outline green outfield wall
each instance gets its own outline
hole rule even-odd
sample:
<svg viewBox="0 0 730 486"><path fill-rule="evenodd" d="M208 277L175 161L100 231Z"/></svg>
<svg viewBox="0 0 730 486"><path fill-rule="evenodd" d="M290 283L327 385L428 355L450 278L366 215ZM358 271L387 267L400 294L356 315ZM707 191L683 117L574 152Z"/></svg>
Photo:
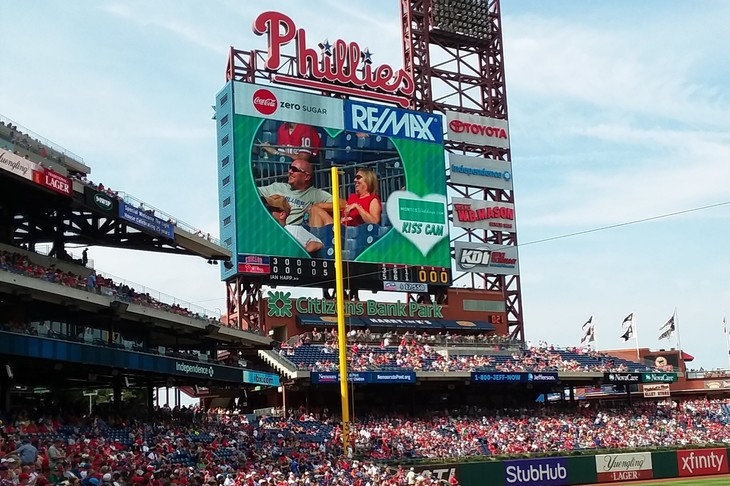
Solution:
<svg viewBox="0 0 730 486"><path fill-rule="evenodd" d="M597 454L586 454L558 457L548 457L496 460L488 459L478 462L447 463L426 465L422 464L412 466L417 473L446 481L454 473L462 486L561 486L671 478L719 475L728 473L728 449L724 447L713 448Z"/></svg>

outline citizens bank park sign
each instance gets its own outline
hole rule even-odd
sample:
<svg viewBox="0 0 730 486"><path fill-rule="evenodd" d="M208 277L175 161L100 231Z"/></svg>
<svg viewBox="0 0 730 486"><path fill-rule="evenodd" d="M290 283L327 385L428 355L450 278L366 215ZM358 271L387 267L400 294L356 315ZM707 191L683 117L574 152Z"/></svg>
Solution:
<svg viewBox="0 0 730 486"><path fill-rule="evenodd" d="M266 35L268 42L267 56L264 65L266 70L277 71L288 63L282 52L284 47L293 42L295 47L295 61L292 66L295 75L283 74L273 74L271 80L276 83L322 91L336 92L347 95L354 95L391 103L396 103L404 107L409 106L409 97L413 94L415 87L412 77L403 69L396 69L386 64L374 65L371 58L372 54L367 48L363 49L356 43L338 39L331 43L327 39L313 47L307 45L307 34L304 28L298 28L290 17L280 12L268 11L260 14L253 23L253 32L258 35Z"/></svg>

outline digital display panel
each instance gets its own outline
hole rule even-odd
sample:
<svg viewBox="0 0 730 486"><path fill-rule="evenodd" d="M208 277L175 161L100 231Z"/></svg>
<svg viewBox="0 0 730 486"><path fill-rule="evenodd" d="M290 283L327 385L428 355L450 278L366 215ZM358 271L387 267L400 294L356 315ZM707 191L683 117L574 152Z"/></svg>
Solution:
<svg viewBox="0 0 730 486"><path fill-rule="evenodd" d="M235 265L222 271L224 280L235 274L249 274L269 283L296 286L334 286L334 224L342 225L342 251L347 281L360 287L376 290L399 290L402 282L441 286L450 286L451 277L442 116L371 103L347 100L250 83L231 82L218 94L217 105L221 235L236 256ZM341 214L332 215L332 166L339 167Z"/></svg>

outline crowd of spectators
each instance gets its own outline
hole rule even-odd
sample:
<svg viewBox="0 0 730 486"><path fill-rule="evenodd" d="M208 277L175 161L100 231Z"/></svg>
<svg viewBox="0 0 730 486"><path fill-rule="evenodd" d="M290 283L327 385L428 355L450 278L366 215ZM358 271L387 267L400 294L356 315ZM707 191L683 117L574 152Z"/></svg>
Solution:
<svg viewBox="0 0 730 486"><path fill-rule="evenodd" d="M7 148L12 148L16 155L23 155L26 159L30 159L28 154L21 154L19 149L36 154L43 158L61 163L64 163L64 155L59 151L49 147L44 143L39 140L34 138L29 134L19 130L18 126L10 122L6 123L0 119L0 137L10 143L12 147L4 146Z"/></svg>
<svg viewBox="0 0 730 486"><path fill-rule="evenodd" d="M391 343L399 342L404 339L422 344L450 346L469 346L490 347L494 349L505 349L519 347L520 343L506 336L482 333L452 333L448 331L432 332L418 332L414 330L405 330L401 332L389 330L381 332L375 332L370 329L353 329L347 333L347 341L353 343L383 343L387 346ZM316 328L293 337L288 344L294 346L299 344L324 343L337 339L337 329L333 327L321 331Z"/></svg>
<svg viewBox="0 0 730 486"><path fill-rule="evenodd" d="M27 411L0 414L0 477L7 485L120 486L130 485L171 486L186 485L237 486L309 484L346 485L457 484L457 478L436 478L414 472L406 464L409 459L470 457L564 451L653 447L699 446L730 443L730 400L703 400L647 402L608 408L596 402L525 409L488 410L475 408L410 416L390 411L355 418L351 432L355 450L343 455L340 423L324 411L313 414L299 408L287 417L260 417L221 410L204 412L193 408L159 409L154 417L144 421L116 415L67 416L63 418L44 413L33 415Z"/></svg>
<svg viewBox="0 0 730 486"><path fill-rule="evenodd" d="M138 292L126 284L120 284L93 271L87 277L68 271L64 271L52 265L48 267L35 263L26 255L19 253L0 250L0 270L19 274L78 289L101 294L130 303L141 305L199 320L204 320L217 325L224 325L220 319L204 315L181 306L175 303L169 304L153 297L148 293Z"/></svg>
<svg viewBox="0 0 730 486"><path fill-rule="evenodd" d="M510 372L591 372L599 373L635 371L638 363L630 370L626 362L600 352L575 348L567 348L565 353L545 344L524 349L515 346L506 355L501 347L468 353L460 352L452 353L436 344L431 344L427 336L408 333L398 335L388 333L382 337L379 344L357 341L347 345L348 369L352 371L403 369L418 371L451 372L489 371ZM339 370L338 345L336 330L326 332L328 339L323 339L324 344L307 344L306 340L296 341L293 345L283 344L278 353L302 370L320 372ZM299 354L306 347L309 352ZM580 356L591 359L577 360ZM650 367L643 371L653 371Z"/></svg>

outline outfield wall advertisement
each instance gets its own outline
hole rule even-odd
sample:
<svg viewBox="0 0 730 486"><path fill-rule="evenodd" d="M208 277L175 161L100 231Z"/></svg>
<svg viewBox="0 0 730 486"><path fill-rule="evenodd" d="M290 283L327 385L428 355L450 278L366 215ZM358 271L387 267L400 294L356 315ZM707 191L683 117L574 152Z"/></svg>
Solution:
<svg viewBox="0 0 730 486"><path fill-rule="evenodd" d="M450 285L450 256L443 139L442 115L416 112L367 102L344 100L274 87L232 82L220 93L232 93L231 97L219 94L218 102L221 234L237 256L235 271L259 275L265 280L288 285L321 285L332 280L334 273L333 225L343 217L331 215L332 184L330 166L341 167L341 201L356 197L358 174L363 170L373 174L382 210L378 221L343 226L343 258L347 261L361 263L364 267L350 266L349 270L379 281L379 290L394 288L390 282ZM285 198L291 211L283 225L267 198ZM419 268L446 269L449 277L431 281L419 280ZM314 206L323 207L327 215L318 219L313 216ZM387 270L370 266L365 264L387 266Z"/></svg>
<svg viewBox="0 0 730 486"><path fill-rule="evenodd" d="M490 486L543 486L582 485L598 483L624 483L634 481L688 477L724 475L728 473L728 450L724 448L707 448L670 451L638 452L590 455L586 449L585 455L512 460L486 460L481 462L424 464L417 465L415 469L418 474L424 474L427 470L440 479L448 478L453 473L461 486L482 486L486 484Z"/></svg>
<svg viewBox="0 0 730 486"><path fill-rule="evenodd" d="M604 454L595 456L597 475L598 481L605 482L626 481L644 479L653 479L653 473L651 453L647 452L640 453L614 454Z"/></svg>

